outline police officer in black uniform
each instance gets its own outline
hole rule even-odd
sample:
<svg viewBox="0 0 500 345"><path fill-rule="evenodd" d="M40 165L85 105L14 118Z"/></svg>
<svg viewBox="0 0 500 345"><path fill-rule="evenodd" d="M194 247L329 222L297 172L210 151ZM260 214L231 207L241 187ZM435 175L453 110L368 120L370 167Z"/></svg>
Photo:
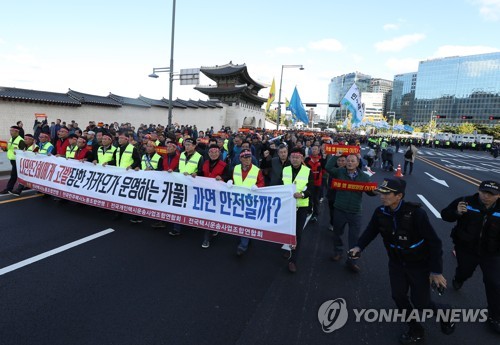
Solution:
<svg viewBox="0 0 500 345"><path fill-rule="evenodd" d="M383 206L377 207L367 227L358 241L358 245L349 251L350 257L357 257L380 233L389 257L389 272L392 296L398 308L404 311L407 318L413 309L431 309L436 311L437 307L430 297L430 282L441 288L446 288L446 280L442 274L442 243L429 221L427 214L418 204L404 201L406 182L400 179L385 179L383 183L374 191L379 192ZM418 344L424 342L424 328L418 321L409 321L409 331L401 335L399 339L401 344ZM455 324L441 321L441 330L446 334L451 334L454 330ZM411 288L411 302L407 295Z"/></svg>
<svg viewBox="0 0 500 345"><path fill-rule="evenodd" d="M465 281L472 276L478 264L482 270L488 306L488 323L495 332L500 333L500 216L499 183L495 181L484 181L480 184L478 194L457 198L441 211L442 220L449 222L457 222L451 234L455 247L457 266L452 284L455 290L459 290Z"/></svg>

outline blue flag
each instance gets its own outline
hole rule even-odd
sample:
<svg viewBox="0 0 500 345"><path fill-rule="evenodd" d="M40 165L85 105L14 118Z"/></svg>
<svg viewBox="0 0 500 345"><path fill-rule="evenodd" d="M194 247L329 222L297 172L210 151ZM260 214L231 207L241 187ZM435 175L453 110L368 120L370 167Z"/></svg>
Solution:
<svg viewBox="0 0 500 345"><path fill-rule="evenodd" d="M309 120L308 119L307 113L302 103L296 87L295 88L290 101L289 106L291 112L297 119L305 124L308 124Z"/></svg>

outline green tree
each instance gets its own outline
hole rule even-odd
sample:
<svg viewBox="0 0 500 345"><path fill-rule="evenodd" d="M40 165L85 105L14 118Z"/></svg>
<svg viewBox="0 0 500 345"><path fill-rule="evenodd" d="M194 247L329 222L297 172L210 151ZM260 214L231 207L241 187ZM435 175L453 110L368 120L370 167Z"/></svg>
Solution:
<svg viewBox="0 0 500 345"><path fill-rule="evenodd" d="M270 108L269 112L266 113L266 117L271 120L275 122L276 122L277 118L277 110L271 109Z"/></svg>
<svg viewBox="0 0 500 345"><path fill-rule="evenodd" d="M448 126L442 126L438 129L440 129L440 132L446 133L450 133L457 134L458 129L456 128L458 127Z"/></svg>
<svg viewBox="0 0 500 345"><path fill-rule="evenodd" d="M500 124L499 126L498 124L493 127L489 127L484 125L477 125L476 127L479 133L488 135L493 136L496 140L500 140Z"/></svg>
<svg viewBox="0 0 500 345"><path fill-rule="evenodd" d="M468 134L473 133L476 129L475 125L471 123L465 122L467 123L462 123L457 129L458 134Z"/></svg>

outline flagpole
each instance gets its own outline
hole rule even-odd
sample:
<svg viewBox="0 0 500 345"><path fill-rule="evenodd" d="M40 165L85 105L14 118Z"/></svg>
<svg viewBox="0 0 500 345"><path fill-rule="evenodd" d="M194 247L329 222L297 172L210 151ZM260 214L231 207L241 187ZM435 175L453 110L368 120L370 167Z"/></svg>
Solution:
<svg viewBox="0 0 500 345"><path fill-rule="evenodd" d="M282 65L281 68L280 85L279 90L278 107L277 118L277 122L276 129L279 130L279 126L281 121L281 98L282 86L283 72L284 68L299 68L300 70L304 70L304 69L303 65Z"/></svg>

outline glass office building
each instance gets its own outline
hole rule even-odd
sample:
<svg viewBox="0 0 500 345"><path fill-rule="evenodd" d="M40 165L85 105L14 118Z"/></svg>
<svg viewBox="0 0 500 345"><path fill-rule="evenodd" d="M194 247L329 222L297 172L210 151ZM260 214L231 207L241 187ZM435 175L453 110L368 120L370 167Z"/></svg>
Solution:
<svg viewBox="0 0 500 345"><path fill-rule="evenodd" d="M354 72L332 78L329 86L328 99L328 103L339 104L354 82L357 85L360 92L368 92L370 87L370 83L372 79L370 75L363 74L359 72ZM346 107L338 108L329 107L327 111L328 117L337 120L343 120L345 113L346 115L345 108Z"/></svg>
<svg viewBox="0 0 500 345"><path fill-rule="evenodd" d="M412 121L413 102L415 97L415 90L416 86L417 72L408 73L395 75L393 83L393 88L391 98L391 104L390 109L395 113L396 119L400 119L406 123L411 123Z"/></svg>
<svg viewBox="0 0 500 345"><path fill-rule="evenodd" d="M429 123L431 117L435 117L438 124L455 125L465 122L470 122L476 124L496 124L498 120L491 121L490 117L500 117L500 53L490 53L470 56L451 57L429 60L420 62L417 74L414 98L407 94L408 105L413 102L411 114L407 114L413 124L420 125ZM399 85L396 76L394 82L393 98L392 103L394 111L398 113L398 105L400 110L399 114L403 114L405 102L403 95L401 100L395 99L396 89ZM406 95L404 91L397 94ZM406 83L402 81L403 88Z"/></svg>

